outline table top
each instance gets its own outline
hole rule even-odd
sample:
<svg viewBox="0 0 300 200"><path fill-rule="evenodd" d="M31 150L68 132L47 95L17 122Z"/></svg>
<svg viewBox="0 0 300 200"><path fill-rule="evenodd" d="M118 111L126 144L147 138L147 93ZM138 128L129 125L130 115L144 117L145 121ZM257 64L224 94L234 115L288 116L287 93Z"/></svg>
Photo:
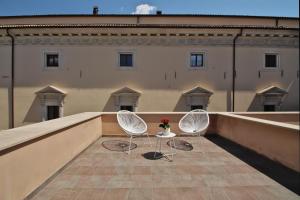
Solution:
<svg viewBox="0 0 300 200"><path fill-rule="evenodd" d="M165 134L161 131L157 133L156 136L156 137L163 138L171 138L176 136L176 134L172 132L171 132L167 135L163 135Z"/></svg>

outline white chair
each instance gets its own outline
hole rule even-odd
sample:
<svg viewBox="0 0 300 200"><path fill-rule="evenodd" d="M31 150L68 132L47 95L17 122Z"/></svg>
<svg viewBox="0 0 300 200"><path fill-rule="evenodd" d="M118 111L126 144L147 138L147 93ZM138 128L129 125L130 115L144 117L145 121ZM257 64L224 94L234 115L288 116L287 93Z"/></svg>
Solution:
<svg viewBox="0 0 300 200"><path fill-rule="evenodd" d="M200 136L203 136L206 132L209 125L209 117L208 113L205 110L197 109L189 112L185 115L183 116L179 122L179 127L181 131L185 134Z"/></svg>
<svg viewBox="0 0 300 200"><path fill-rule="evenodd" d="M149 143L151 146L151 144L148 133L147 132L147 126L144 120L142 119L134 113L126 110L122 110L117 112L117 120L120 126L124 131L130 138L130 142L129 147L128 154L130 154L131 148L132 138L134 137L141 136L146 134L148 138Z"/></svg>

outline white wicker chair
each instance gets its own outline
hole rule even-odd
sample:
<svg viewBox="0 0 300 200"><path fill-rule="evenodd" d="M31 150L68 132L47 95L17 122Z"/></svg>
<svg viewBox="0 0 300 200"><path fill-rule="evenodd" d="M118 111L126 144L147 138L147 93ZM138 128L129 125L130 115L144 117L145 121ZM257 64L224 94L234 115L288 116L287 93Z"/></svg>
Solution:
<svg viewBox="0 0 300 200"><path fill-rule="evenodd" d="M179 125L180 130L185 134L201 136L205 134L209 125L209 117L208 113L204 110L198 109L191 111L181 118Z"/></svg>
<svg viewBox="0 0 300 200"><path fill-rule="evenodd" d="M151 144L148 133L147 132L147 126L144 120L142 119L134 113L126 110L122 110L117 112L117 120L120 126L124 131L130 138L130 143L129 147L128 154L130 154L131 148L132 138L134 137L141 136L146 134L148 138L149 143L151 146Z"/></svg>

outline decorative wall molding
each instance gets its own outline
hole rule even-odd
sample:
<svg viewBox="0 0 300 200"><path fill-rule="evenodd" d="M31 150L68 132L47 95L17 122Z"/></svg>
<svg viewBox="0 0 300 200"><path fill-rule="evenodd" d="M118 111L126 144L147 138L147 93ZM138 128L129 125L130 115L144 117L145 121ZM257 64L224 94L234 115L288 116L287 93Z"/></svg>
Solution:
<svg viewBox="0 0 300 200"><path fill-rule="evenodd" d="M232 46L233 41L233 37L204 36L203 37L179 36L168 37L166 36L122 36L103 36L105 37L97 36L57 36L53 37L49 36L21 36L16 38L16 45L73 45L106 46L191 46L195 45L208 46ZM279 47L284 47L299 48L299 37L242 37L238 39L237 45L240 46ZM10 40L4 37L0 39L0 45L10 45Z"/></svg>

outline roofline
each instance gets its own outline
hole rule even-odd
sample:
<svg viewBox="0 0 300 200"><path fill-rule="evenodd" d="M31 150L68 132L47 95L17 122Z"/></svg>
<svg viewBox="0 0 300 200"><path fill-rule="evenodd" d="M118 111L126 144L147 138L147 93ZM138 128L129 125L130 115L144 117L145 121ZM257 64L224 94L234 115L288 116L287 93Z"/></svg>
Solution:
<svg viewBox="0 0 300 200"><path fill-rule="evenodd" d="M234 25L205 25L183 24L24 24L26 25L21 24L17 24L15 25L0 25L0 29L19 29L36 28L40 29L45 28L166 28L187 29L206 29L204 28L211 29L259 29L280 30L299 30L299 27L296 28L292 27L288 27L278 26L280 27L272 26L256 26Z"/></svg>
<svg viewBox="0 0 300 200"><path fill-rule="evenodd" d="M90 14L51 14L47 15L27 15L7 16L0 16L0 19L15 18L36 18L57 17L216 17L237 18L252 18L273 19L282 19L295 20L299 20L299 17L295 17L275 16L262 16L242 15L230 15L210 14L163 14L159 15L155 14L100 14L96 15Z"/></svg>

